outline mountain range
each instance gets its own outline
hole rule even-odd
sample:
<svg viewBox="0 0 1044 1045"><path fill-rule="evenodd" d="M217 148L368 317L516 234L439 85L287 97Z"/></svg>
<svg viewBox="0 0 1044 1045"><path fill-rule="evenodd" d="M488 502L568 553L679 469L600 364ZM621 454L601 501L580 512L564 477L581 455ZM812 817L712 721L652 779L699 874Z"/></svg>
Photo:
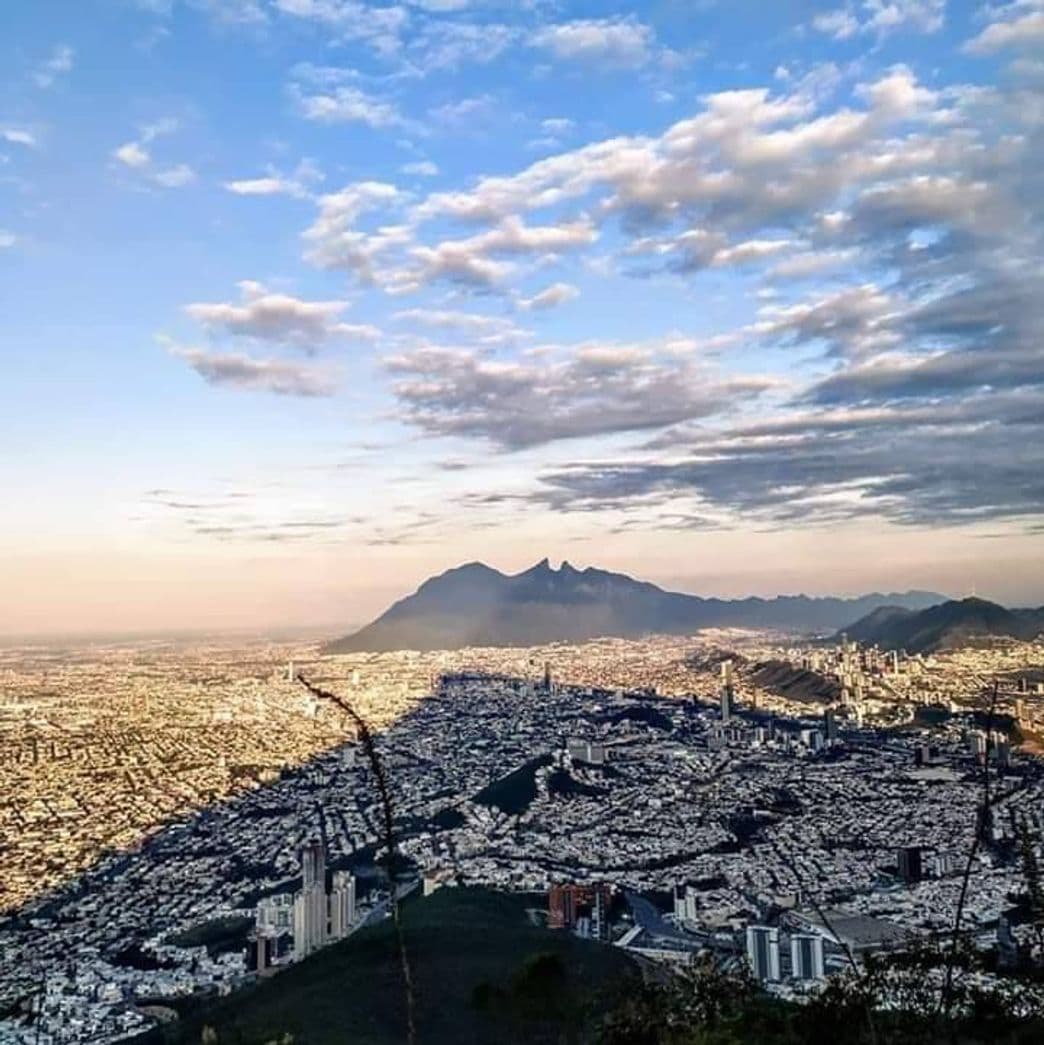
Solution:
<svg viewBox="0 0 1044 1045"><path fill-rule="evenodd" d="M475 561L426 580L415 593L395 603L379 618L355 633L327 644L327 653L454 649L470 646L525 646L557 641L579 641L599 637L639 637L652 634L687 634L705 627L762 627L804 632L830 632L883 606L897 606L914 611L945 601L945 596L929 592L875 593L854 598L794 596L724 600L666 591L650 583L591 567L579 571L566 561L556 571L546 558L520 574L508 575Z"/></svg>
<svg viewBox="0 0 1044 1045"><path fill-rule="evenodd" d="M865 644L875 644L885 649L904 649L911 653L932 652L975 643L985 638L1009 638L1029 640L1044 632L1044 607L1033 609L1010 609L980 598L971 597L960 600L951 600L920 610L913 610L907 605L890 604L878 607L866 616L844 629L849 638Z"/></svg>

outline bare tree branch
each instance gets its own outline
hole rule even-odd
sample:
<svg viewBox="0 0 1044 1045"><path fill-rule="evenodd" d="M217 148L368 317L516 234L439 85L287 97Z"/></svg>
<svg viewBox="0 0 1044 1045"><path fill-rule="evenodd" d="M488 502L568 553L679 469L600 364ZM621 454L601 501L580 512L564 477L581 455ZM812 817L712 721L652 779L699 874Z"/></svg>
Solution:
<svg viewBox="0 0 1044 1045"><path fill-rule="evenodd" d="M995 678L987 717L986 728L985 754L983 764L982 791L982 803L977 812L975 829L964 871L952 931L950 951L947 959L945 980L940 997L940 1012L946 1019L950 1018L953 996L953 979L963 917L972 871L984 835L988 828L990 813L990 760L993 727L999 691L999 683Z"/></svg>
<svg viewBox="0 0 1044 1045"><path fill-rule="evenodd" d="M416 1044L415 1001L412 971L407 952L395 879L398 852L395 835L393 806L382 761L377 751L372 733L367 723L348 700L314 685L298 673L297 680L317 699L330 701L346 713L356 727L357 733L374 775L382 811L382 843L385 849L391 909L396 936L405 995L408 1036L409 1045Z"/></svg>

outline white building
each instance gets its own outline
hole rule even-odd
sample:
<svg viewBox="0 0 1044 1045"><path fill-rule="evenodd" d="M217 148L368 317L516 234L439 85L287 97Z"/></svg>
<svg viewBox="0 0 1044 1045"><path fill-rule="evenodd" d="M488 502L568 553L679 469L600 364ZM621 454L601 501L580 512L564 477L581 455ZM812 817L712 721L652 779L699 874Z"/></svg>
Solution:
<svg viewBox="0 0 1044 1045"><path fill-rule="evenodd" d="M680 884L675 886L674 893L674 916L679 921L696 922L698 917L698 891L691 885Z"/></svg>
<svg viewBox="0 0 1044 1045"><path fill-rule="evenodd" d="M339 871L334 873L331 891L328 899L329 921L329 935L332 940L340 939L347 935L355 920L356 912L356 885L354 877L350 872Z"/></svg>
<svg viewBox="0 0 1044 1045"><path fill-rule="evenodd" d="M296 957L300 959L325 945L327 938L328 915L325 882L325 852L321 842L313 841L302 848L301 855L302 877L302 891L295 897L293 913L294 948Z"/></svg>
<svg viewBox="0 0 1044 1045"><path fill-rule="evenodd" d="M746 951L755 977L760 981L778 981L780 977L780 949L778 928L763 926L748 926L746 932Z"/></svg>
<svg viewBox="0 0 1044 1045"><path fill-rule="evenodd" d="M825 976L825 969L823 940L821 936L814 934L799 934L791 935L791 965L793 978L800 980L822 980Z"/></svg>

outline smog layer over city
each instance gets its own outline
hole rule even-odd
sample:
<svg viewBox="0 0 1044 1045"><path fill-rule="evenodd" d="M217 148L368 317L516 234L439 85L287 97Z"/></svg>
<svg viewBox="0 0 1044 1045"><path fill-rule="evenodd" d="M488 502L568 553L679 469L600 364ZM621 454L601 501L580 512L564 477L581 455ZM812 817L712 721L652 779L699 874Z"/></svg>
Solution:
<svg viewBox="0 0 1044 1045"><path fill-rule="evenodd" d="M0 17L0 425L5 503L0 530L0 1045L399 1045L979 1044L1044 1042L1044 2L1040 0L661 0L644 4L533 0L8 0Z"/></svg>

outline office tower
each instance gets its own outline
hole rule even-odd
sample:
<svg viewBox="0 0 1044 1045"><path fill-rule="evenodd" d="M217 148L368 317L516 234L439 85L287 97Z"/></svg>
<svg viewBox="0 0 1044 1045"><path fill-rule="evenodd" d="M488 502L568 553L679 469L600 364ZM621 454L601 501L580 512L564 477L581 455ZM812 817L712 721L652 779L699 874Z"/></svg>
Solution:
<svg viewBox="0 0 1044 1045"><path fill-rule="evenodd" d="M825 970L823 938L815 934L799 934L791 935L791 960L792 974L795 979L806 981L825 979Z"/></svg>
<svg viewBox="0 0 1044 1045"><path fill-rule="evenodd" d="M322 842L317 839L313 839L302 847L300 856L302 876L302 886L305 891L310 887L317 884L325 890L325 850Z"/></svg>
<svg viewBox="0 0 1044 1045"><path fill-rule="evenodd" d="M747 956L756 979L760 981L778 981L780 977L779 929L765 926L748 926L746 932L746 944Z"/></svg>
<svg viewBox="0 0 1044 1045"><path fill-rule="evenodd" d="M813 752L817 752L823 749L824 743L823 733L817 729L803 729L800 733L800 740Z"/></svg>
<svg viewBox="0 0 1044 1045"><path fill-rule="evenodd" d="M543 687L545 692L550 693L552 688L552 680L550 664L549 662L545 662L544 670Z"/></svg>
<svg viewBox="0 0 1044 1045"><path fill-rule="evenodd" d="M1001 734L996 737L993 744L997 765L1006 767L1010 765L1011 757L1011 746L1010 741L1007 736Z"/></svg>
<svg viewBox="0 0 1044 1045"><path fill-rule="evenodd" d="M825 737L828 742L834 742L838 737L838 731L836 711L832 708L827 708L824 712L824 731Z"/></svg>
<svg viewBox="0 0 1044 1045"><path fill-rule="evenodd" d="M986 760L987 742L985 734L979 731L973 731L968 734L968 740L969 752L977 761L982 762Z"/></svg>
<svg viewBox="0 0 1044 1045"><path fill-rule="evenodd" d="M597 934L601 938L608 938L608 913L611 899L610 888L604 882L592 885L551 885L548 896L548 929L575 929L584 921L586 934Z"/></svg>
<svg viewBox="0 0 1044 1045"><path fill-rule="evenodd" d="M329 909L329 934L332 939L339 939L346 936L355 920L356 900L356 884L354 876L350 872L340 871L334 873L328 905Z"/></svg>
<svg viewBox="0 0 1044 1045"><path fill-rule="evenodd" d="M562 928L572 928L575 923L576 915L576 896L573 886L552 885L549 891L548 929Z"/></svg>
<svg viewBox="0 0 1044 1045"><path fill-rule="evenodd" d="M726 724L730 721L734 705L734 693L732 679L732 660L725 660L721 665L720 707L721 711L721 721Z"/></svg>
<svg viewBox="0 0 1044 1045"><path fill-rule="evenodd" d="M676 918L681 919L685 918L686 886L684 883L676 883L673 889L673 902L674 914Z"/></svg>
<svg viewBox="0 0 1044 1045"><path fill-rule="evenodd" d="M301 850L302 890L295 898L293 915L294 935L294 947L298 958L303 958L326 943L327 931L327 901L325 885L325 851L321 842L316 840L306 844Z"/></svg>
<svg viewBox="0 0 1044 1045"><path fill-rule="evenodd" d="M287 681L294 682L297 678L297 674L294 662L290 660L287 667Z"/></svg>
<svg viewBox="0 0 1044 1045"><path fill-rule="evenodd" d="M604 764L607 760L607 751L605 745L591 742L580 738L567 738L566 743L566 751L571 760L598 765Z"/></svg>
<svg viewBox="0 0 1044 1045"><path fill-rule="evenodd" d="M609 940L609 901L608 888L601 884L594 887L594 900L591 919L591 936L596 939L603 940Z"/></svg>
<svg viewBox="0 0 1044 1045"><path fill-rule="evenodd" d="M675 917L680 921L697 922L699 906L699 893L692 885L685 884L675 886L674 899L674 909Z"/></svg>
<svg viewBox="0 0 1044 1045"><path fill-rule="evenodd" d="M923 875L921 847L912 846L903 848L898 851L898 868L900 877L908 884L913 884L922 880Z"/></svg>

